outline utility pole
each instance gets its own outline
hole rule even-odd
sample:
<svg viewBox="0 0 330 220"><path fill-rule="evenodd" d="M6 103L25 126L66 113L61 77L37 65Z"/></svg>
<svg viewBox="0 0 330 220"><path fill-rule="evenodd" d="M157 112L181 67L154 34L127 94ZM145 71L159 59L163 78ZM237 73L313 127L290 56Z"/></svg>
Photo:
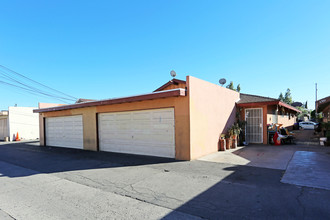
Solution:
<svg viewBox="0 0 330 220"><path fill-rule="evenodd" d="M317 106L318 108L317 103L317 83L315 83L315 101L316 99L315 104L315 116L316 118L314 119L317 119Z"/></svg>

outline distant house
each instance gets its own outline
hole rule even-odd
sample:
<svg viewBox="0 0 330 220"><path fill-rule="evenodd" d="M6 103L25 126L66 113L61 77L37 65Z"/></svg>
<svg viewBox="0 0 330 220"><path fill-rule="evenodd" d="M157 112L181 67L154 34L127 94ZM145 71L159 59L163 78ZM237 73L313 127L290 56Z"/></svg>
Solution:
<svg viewBox="0 0 330 220"><path fill-rule="evenodd" d="M293 102L291 105L291 106L296 107L301 107L304 105L300 102Z"/></svg>
<svg viewBox="0 0 330 220"><path fill-rule="evenodd" d="M19 138L25 140L31 140L39 138L39 118L38 114L32 112L35 107L9 107L8 110L0 111L0 140L4 140L7 139L11 141L15 140L18 132Z"/></svg>
<svg viewBox="0 0 330 220"><path fill-rule="evenodd" d="M323 122L329 122L330 120L330 96L324 98L323 99L317 100L315 104L316 104L316 106L317 112L322 114L323 116Z"/></svg>
<svg viewBox="0 0 330 220"><path fill-rule="evenodd" d="M39 109L42 108L46 108L55 107L67 105L65 104L51 103L38 103L38 107Z"/></svg>
<svg viewBox="0 0 330 220"><path fill-rule="evenodd" d="M277 99L266 97L240 93L240 99L237 103L237 107L240 115L241 120L245 120L247 122L245 134L247 142L252 143L260 143L267 144L267 125L276 123L280 124L284 127L291 129L296 121L297 116L296 115L301 112L301 111Z"/></svg>
<svg viewBox="0 0 330 220"><path fill-rule="evenodd" d="M81 103L85 102L96 101L95 99L88 99L80 98L74 103Z"/></svg>

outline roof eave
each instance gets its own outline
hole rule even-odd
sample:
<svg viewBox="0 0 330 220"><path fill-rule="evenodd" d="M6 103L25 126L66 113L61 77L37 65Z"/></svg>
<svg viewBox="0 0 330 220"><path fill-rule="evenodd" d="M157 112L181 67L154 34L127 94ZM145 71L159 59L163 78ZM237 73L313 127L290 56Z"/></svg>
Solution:
<svg viewBox="0 0 330 220"><path fill-rule="evenodd" d="M257 102L241 103L237 103L237 106L240 107L250 107L258 105L258 106L263 105L277 105L285 107L291 110L295 111L299 113L301 113L301 111L297 109L292 106L280 101L267 101L263 102Z"/></svg>
<svg viewBox="0 0 330 220"><path fill-rule="evenodd" d="M120 98L110 99L98 101L94 101L82 103L67 105L55 107L39 109L34 109L33 112L35 113L39 113L57 111L73 109L88 107L105 105L118 104L140 101L157 99L162 98L175 97L186 96L186 91L183 89L179 88L179 89L168 90L164 91L145 94Z"/></svg>
<svg viewBox="0 0 330 220"><path fill-rule="evenodd" d="M281 101L279 101L279 105L282 106L286 107L286 108L290 109L299 113L301 113L301 111L290 105Z"/></svg>

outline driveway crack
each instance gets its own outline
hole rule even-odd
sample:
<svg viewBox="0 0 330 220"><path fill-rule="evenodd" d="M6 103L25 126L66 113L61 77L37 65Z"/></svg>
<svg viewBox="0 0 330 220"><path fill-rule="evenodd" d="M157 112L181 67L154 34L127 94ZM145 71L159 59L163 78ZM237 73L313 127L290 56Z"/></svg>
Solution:
<svg viewBox="0 0 330 220"><path fill-rule="evenodd" d="M301 200L301 198L303 195L304 191L304 187L301 187L301 189L299 193L296 198L297 202L302 209L303 213L302 212L302 216L305 216L306 209Z"/></svg>

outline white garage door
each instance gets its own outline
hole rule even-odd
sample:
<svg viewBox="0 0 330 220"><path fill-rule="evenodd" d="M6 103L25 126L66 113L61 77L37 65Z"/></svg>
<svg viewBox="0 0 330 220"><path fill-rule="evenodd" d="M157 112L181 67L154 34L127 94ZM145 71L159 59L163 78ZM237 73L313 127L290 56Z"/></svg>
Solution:
<svg viewBox="0 0 330 220"><path fill-rule="evenodd" d="M174 108L167 108L166 109L146 110L111 113L101 113L98 115L99 135L99 146L101 151L107 151L114 152L135 154L156 156L174 158L175 154Z"/></svg>
<svg viewBox="0 0 330 220"><path fill-rule="evenodd" d="M4 119L0 119L0 140L4 140L5 137L9 136L9 134L7 120L5 117Z"/></svg>
<svg viewBox="0 0 330 220"><path fill-rule="evenodd" d="M47 118L45 123L46 137L46 145L51 146L65 147L72 148L83 149L83 130L82 115L76 116L54 117Z"/></svg>

